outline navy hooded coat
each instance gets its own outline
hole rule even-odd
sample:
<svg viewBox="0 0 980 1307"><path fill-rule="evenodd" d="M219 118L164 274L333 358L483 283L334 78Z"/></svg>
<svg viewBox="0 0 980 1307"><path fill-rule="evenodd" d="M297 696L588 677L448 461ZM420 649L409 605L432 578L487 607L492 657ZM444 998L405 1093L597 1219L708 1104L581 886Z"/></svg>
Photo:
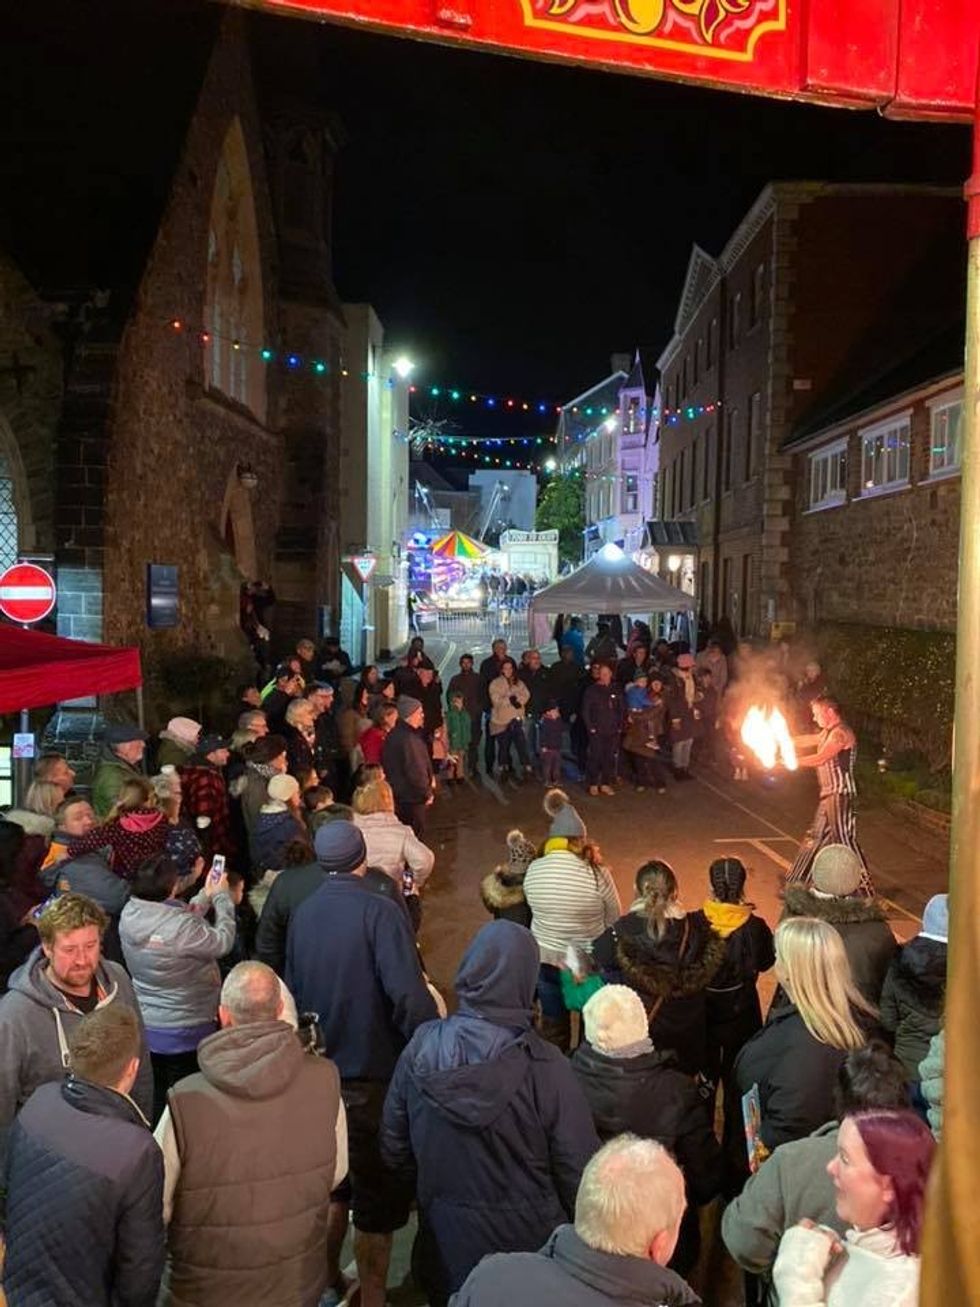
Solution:
<svg viewBox="0 0 980 1307"><path fill-rule="evenodd" d="M486 1253L536 1250L572 1213L582 1169L599 1144L586 1098L568 1061L531 1029L531 1010L539 968L538 947L529 931L513 922L499 919L483 927L465 954L456 976L457 1014L419 1027L400 1057L385 1103L381 1135L382 1154L390 1166L416 1162L420 1217L419 1274L433 1303L444 1302Z"/></svg>

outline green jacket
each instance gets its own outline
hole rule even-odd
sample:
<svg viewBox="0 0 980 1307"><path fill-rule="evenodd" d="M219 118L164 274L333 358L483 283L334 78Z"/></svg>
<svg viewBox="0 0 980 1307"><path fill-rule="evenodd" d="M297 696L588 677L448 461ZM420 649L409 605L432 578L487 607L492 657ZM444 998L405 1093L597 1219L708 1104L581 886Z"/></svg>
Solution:
<svg viewBox="0 0 980 1307"><path fill-rule="evenodd" d="M465 709L459 710L449 707L446 716L450 750L455 753L467 750L471 740L472 725L469 713Z"/></svg>
<svg viewBox="0 0 980 1307"><path fill-rule="evenodd" d="M826 1170L827 1164L836 1153L838 1124L830 1121L805 1138L780 1145L747 1182L741 1194L728 1205L722 1218L722 1238L730 1254L741 1267L755 1274L768 1275L775 1261L782 1234L805 1217L843 1233L848 1226L837 1216L833 1183Z"/></svg>
<svg viewBox="0 0 980 1307"><path fill-rule="evenodd" d="M944 1027L932 1038L927 1055L918 1067L922 1094L926 1102L928 1122L937 1140L941 1137L943 1118L945 1039Z"/></svg>
<svg viewBox="0 0 980 1307"><path fill-rule="evenodd" d="M105 821L125 781L136 778L144 779L143 773L130 765L105 746L97 764L93 778L92 793L92 805L98 820Z"/></svg>

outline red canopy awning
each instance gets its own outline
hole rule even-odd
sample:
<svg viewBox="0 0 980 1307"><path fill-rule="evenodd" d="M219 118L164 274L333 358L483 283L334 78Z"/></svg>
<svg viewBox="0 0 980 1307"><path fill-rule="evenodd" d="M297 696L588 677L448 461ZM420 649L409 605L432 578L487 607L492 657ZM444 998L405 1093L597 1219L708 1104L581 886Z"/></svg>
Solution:
<svg viewBox="0 0 980 1307"><path fill-rule="evenodd" d="M0 623L0 714L88 696L136 688L142 684L139 649L132 647L119 648L70 639Z"/></svg>

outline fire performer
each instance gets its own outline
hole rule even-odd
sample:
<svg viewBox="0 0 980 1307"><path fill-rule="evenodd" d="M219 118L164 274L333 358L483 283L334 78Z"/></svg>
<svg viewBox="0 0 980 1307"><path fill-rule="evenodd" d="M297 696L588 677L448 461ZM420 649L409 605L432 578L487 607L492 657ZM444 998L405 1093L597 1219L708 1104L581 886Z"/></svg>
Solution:
<svg viewBox="0 0 980 1307"><path fill-rule="evenodd" d="M861 892L872 896L873 888L864 856L857 841L854 802L857 793L854 772L857 744L854 732L843 719L837 701L822 694L813 701L811 711L819 733L795 738L794 743L798 748L815 749L813 753L798 757L798 766L816 769L820 797L814 820L803 840L793 865L787 875L787 882L809 881L813 860L820 849L829 844L842 844L852 849L860 858L863 870Z"/></svg>

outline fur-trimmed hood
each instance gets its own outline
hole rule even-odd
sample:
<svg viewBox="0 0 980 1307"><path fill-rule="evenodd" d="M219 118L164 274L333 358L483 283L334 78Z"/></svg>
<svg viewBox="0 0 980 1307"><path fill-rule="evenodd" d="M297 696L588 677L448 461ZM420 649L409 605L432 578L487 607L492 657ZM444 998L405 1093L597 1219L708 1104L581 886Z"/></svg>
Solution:
<svg viewBox="0 0 980 1307"><path fill-rule="evenodd" d="M701 912L688 913L690 924L689 935L682 962L676 961L682 927L680 920L669 923L667 934L660 941L649 938L641 921L639 930L629 928L630 916L616 925L616 959L626 983L636 990L653 998L681 997L695 994L706 988L721 966L726 956L726 943L709 925Z"/></svg>
<svg viewBox="0 0 980 1307"><path fill-rule="evenodd" d="M790 885L785 889L783 918L805 916L818 918L835 926L887 920L885 913L877 900L855 897L824 897L801 885Z"/></svg>
<svg viewBox="0 0 980 1307"><path fill-rule="evenodd" d="M486 909L492 913L515 907L525 902L523 886L523 875L518 877L497 870L486 875L481 882L481 898Z"/></svg>

